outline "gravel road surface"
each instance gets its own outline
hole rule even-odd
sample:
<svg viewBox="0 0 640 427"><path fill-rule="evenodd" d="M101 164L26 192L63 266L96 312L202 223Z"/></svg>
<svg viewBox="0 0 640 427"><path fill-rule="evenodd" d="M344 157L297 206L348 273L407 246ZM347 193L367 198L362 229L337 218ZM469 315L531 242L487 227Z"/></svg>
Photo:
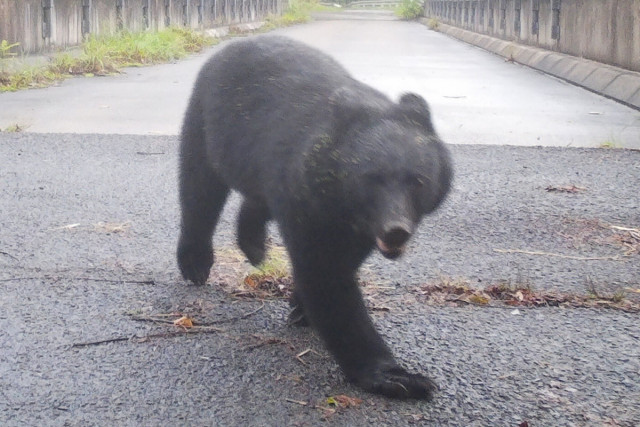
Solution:
<svg viewBox="0 0 640 427"><path fill-rule="evenodd" d="M436 214L426 219L412 242L408 256L395 263L374 254L363 267L364 289L375 321L400 358L410 369L428 372L442 388L433 403L392 401L365 393L345 382L333 360L310 331L286 325L287 303L282 300L239 299L229 294L230 273L215 269L209 285L200 288L184 284L176 269L173 253L179 227L176 194L176 137L1 133L0 138L0 365L0 426L45 425L371 425L517 426L526 421L529 426L635 426L640 418L640 314L611 309L482 307L469 304L426 304L423 285L458 280L480 288L493 283L525 284L537 291L551 290L582 295L596 288L603 293L640 288L640 254L629 250L616 227L640 227L637 190L640 186L640 152L628 150L452 145L457 175L451 197ZM186 334L173 325L139 321L137 316L160 316L180 312L210 325L208 330ZM233 253L233 218L239 200L230 200L215 239L218 255ZM331 409L326 397L343 395L364 400L355 407ZM577 193L546 191L548 187L580 187ZM542 253L495 252L499 249Z"/></svg>

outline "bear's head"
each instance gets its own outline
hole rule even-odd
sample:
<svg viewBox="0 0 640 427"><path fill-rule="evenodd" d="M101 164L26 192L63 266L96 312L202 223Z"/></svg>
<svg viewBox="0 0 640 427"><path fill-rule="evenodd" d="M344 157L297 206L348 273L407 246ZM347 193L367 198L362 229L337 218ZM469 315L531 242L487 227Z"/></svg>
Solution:
<svg viewBox="0 0 640 427"><path fill-rule="evenodd" d="M328 156L331 162L327 168L335 171L336 180L333 184L335 202L343 204L343 210L357 232L364 233L385 257L395 259L403 253L406 244L423 216L431 212L441 204L449 190L452 175L448 151L434 130L428 105L421 96L410 93L402 95L397 104L389 102L386 98L370 98L350 89L339 89L332 97L334 124Z"/></svg>

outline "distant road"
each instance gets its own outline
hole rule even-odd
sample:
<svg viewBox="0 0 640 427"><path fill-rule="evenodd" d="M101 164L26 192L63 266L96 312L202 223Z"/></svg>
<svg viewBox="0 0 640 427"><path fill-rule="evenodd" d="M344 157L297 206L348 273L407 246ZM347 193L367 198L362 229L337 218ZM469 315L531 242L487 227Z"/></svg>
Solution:
<svg viewBox="0 0 640 427"><path fill-rule="evenodd" d="M640 148L640 112L525 67L507 62L501 58L433 31L420 24L399 21L388 11L349 11L319 15L315 22L276 31L320 48L337 58L357 77L394 97L405 91L414 91L423 95L431 104L437 128L447 142L452 143L598 147L604 145ZM57 132L121 134L177 134L190 90L198 70L211 52L220 48L224 43L202 54L174 64L127 69L125 74L107 78L78 78L66 81L54 88L0 94L0 130L17 124L31 132Z"/></svg>

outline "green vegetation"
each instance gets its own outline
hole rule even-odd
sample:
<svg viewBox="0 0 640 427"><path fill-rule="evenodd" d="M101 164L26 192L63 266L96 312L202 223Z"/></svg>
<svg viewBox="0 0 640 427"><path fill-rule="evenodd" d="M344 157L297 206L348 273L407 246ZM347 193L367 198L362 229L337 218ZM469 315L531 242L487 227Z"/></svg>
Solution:
<svg viewBox="0 0 640 427"><path fill-rule="evenodd" d="M201 51L204 47L217 43L216 39L204 35L199 31L183 28L172 27L158 32L135 32L123 31L111 36L90 36L77 50L55 54L47 65L33 66L5 67L5 63L15 59L7 59L17 55L10 51L20 44L10 44L5 40L0 41L0 92L47 86L74 75L83 75L88 77L117 73L122 67L139 66L168 62L183 58L191 53ZM311 19L311 12L315 10L324 10L332 8L319 5L318 0L292 0L282 16L269 16L260 31L264 32L277 28L307 22Z"/></svg>
<svg viewBox="0 0 640 427"><path fill-rule="evenodd" d="M311 12L317 10L322 10L323 6L319 5L318 0L292 0L282 16L270 15L272 16L267 17L265 25L262 27L261 31L269 31L276 28L289 26L307 22L311 19Z"/></svg>
<svg viewBox="0 0 640 427"><path fill-rule="evenodd" d="M24 129L24 128L17 124L9 126L8 127L4 129L4 132L11 133L18 133L23 131ZM2 130L3 129L0 129L1 132Z"/></svg>
<svg viewBox="0 0 640 427"><path fill-rule="evenodd" d="M158 32L143 32L137 33L121 32L114 36L98 37L90 37L83 45L83 53L76 57L67 53L57 56L55 63L63 68L71 64L71 74L89 73L102 74L116 71L119 67L138 66L166 62L186 57L190 53L199 51L203 48L214 43L214 39L207 37L196 31L182 28L171 28Z"/></svg>
<svg viewBox="0 0 640 427"><path fill-rule="evenodd" d="M269 276L278 279L285 278L289 276L290 265L286 251L284 247L276 246L269 247L269 249L263 262L257 267L253 269L252 275L259 276Z"/></svg>
<svg viewBox="0 0 640 427"><path fill-rule="evenodd" d="M395 12L397 16L405 20L415 20L421 17L423 13L423 3L418 0L403 0L400 6L396 8Z"/></svg>
<svg viewBox="0 0 640 427"><path fill-rule="evenodd" d="M0 43L0 59L16 56L16 53L11 52L11 49L20 45L17 43L9 44L6 40L2 40Z"/></svg>
<svg viewBox="0 0 640 427"><path fill-rule="evenodd" d="M612 140L607 140L600 144L600 148L607 148L611 149L616 148L620 148L621 146L616 141Z"/></svg>
<svg viewBox="0 0 640 427"><path fill-rule="evenodd" d="M624 302L626 299L626 290L623 288L616 289L615 291L609 292L598 289L594 283L590 283L587 289L587 298L591 300L595 300L603 302L607 301L618 304Z"/></svg>
<svg viewBox="0 0 640 427"><path fill-rule="evenodd" d="M265 259L261 265L256 268L251 268L252 272L245 276L239 289L233 291L234 295L240 297L250 297L262 299L273 298L286 298L290 295L293 284L292 279L289 274L290 266L285 248L278 246L271 246L268 251Z"/></svg>
<svg viewBox="0 0 640 427"><path fill-rule="evenodd" d="M439 22L437 18L434 17L429 19L427 24L429 29L434 30L438 30L439 26Z"/></svg>
<svg viewBox="0 0 640 427"><path fill-rule="evenodd" d="M56 80L61 80L63 76L53 71L47 66L42 67L31 66L22 68L18 71L12 72L4 71L0 71L0 92L13 91L34 87L43 87L53 84Z"/></svg>
<svg viewBox="0 0 640 427"><path fill-rule="evenodd" d="M182 28L170 28L162 31L133 33L124 31L111 36L92 36L83 43L79 52L65 52L55 55L50 63L42 66L24 67L17 71L7 72L4 68L0 69L0 92L11 91L33 87L43 87L73 75L103 75L118 72L122 67L139 66L170 61L185 57L190 53L199 51L203 48L215 43L215 39L207 37L196 31ZM10 48L14 46L3 41L0 45L0 56L4 57Z"/></svg>

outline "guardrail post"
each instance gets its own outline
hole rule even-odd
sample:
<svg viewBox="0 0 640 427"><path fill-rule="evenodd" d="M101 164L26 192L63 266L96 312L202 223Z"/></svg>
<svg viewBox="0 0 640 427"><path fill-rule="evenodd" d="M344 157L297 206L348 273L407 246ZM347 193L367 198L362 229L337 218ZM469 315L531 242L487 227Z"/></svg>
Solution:
<svg viewBox="0 0 640 427"><path fill-rule="evenodd" d="M143 5L142 11L143 23L143 27L147 30L150 26L149 0L144 0Z"/></svg>
<svg viewBox="0 0 640 427"><path fill-rule="evenodd" d="M42 0L42 38L47 39L51 38L52 32L52 0Z"/></svg>
<svg viewBox="0 0 640 427"><path fill-rule="evenodd" d="M514 7L515 14L514 19L514 33L516 37L520 38L521 30L521 0L515 0Z"/></svg>
<svg viewBox="0 0 640 427"><path fill-rule="evenodd" d="M116 28L121 31L124 27L123 10L123 0L116 0Z"/></svg>
<svg viewBox="0 0 640 427"><path fill-rule="evenodd" d="M561 0L552 0L552 14L553 12L552 19L552 39L556 40L560 40L560 16Z"/></svg>
<svg viewBox="0 0 640 427"><path fill-rule="evenodd" d="M495 22L494 13L495 15L494 6L494 1L496 0L488 0L489 2L489 26L492 31L494 28Z"/></svg>
<svg viewBox="0 0 640 427"><path fill-rule="evenodd" d="M171 24L171 0L165 0L164 3L165 26L165 27L169 27Z"/></svg>
<svg viewBox="0 0 640 427"><path fill-rule="evenodd" d="M91 32L91 0L82 0L81 19L81 32L83 37L87 35Z"/></svg>
<svg viewBox="0 0 640 427"><path fill-rule="evenodd" d="M532 0L532 25L531 30L532 34L537 36L539 33L539 8L540 10L539 0Z"/></svg>

